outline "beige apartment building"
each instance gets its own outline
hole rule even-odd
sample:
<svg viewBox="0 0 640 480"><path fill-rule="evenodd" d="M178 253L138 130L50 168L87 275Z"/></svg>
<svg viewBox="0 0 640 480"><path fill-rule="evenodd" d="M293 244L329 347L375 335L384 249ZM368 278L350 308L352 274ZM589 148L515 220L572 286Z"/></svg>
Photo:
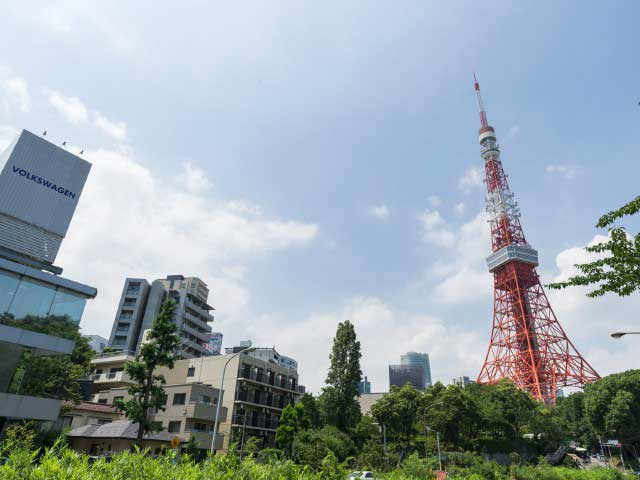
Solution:
<svg viewBox="0 0 640 480"><path fill-rule="evenodd" d="M233 441L243 442L249 436L259 437L262 447L275 446L275 433L282 410L290 403L295 402L305 390L298 383L297 370L280 363L278 354L275 349L270 348L247 353L200 357L176 361L173 369L161 368L155 373L164 375L166 381L165 390L168 395L166 410L153 413L153 420L161 425L162 429L186 441L194 435L201 449L210 448L220 385L224 368L226 364L216 450L226 450ZM123 370L124 361L134 358L127 353L105 354L92 360L92 377L94 381L94 402L111 406L115 398L127 398L126 388L130 381Z"/></svg>
<svg viewBox="0 0 640 480"><path fill-rule="evenodd" d="M193 435L201 449L209 449L213 438L213 429L215 414L219 396L219 390L210 386L197 383L184 383L180 384L169 384L164 387L167 397L167 402L164 409L151 412L151 420L156 423L159 431L169 433L186 443ZM117 398L126 400L129 396L127 392L127 387L119 387L97 393L94 398L98 404L112 405ZM227 409L221 406L220 417L221 423L227 420ZM219 438L216 450L222 448L221 439Z"/></svg>

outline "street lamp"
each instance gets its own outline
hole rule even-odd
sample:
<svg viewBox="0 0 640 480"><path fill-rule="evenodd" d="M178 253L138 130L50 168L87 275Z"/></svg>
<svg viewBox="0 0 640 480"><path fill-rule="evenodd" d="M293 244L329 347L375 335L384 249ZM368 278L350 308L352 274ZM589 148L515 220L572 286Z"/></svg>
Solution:
<svg viewBox="0 0 640 480"><path fill-rule="evenodd" d="M242 353L248 353L257 350L257 347L248 347L230 356L226 362L223 368L222 376L220 386L214 426L213 435L210 450L210 452L213 456L215 449L215 444L217 436L219 421L220 410L222 402L223 394L223 386L225 377L226 369L230 361Z"/></svg>
<svg viewBox="0 0 640 480"><path fill-rule="evenodd" d="M611 333L611 337L618 339L626 335L635 334L640 334L640 332L613 332L615 333Z"/></svg>
<svg viewBox="0 0 640 480"><path fill-rule="evenodd" d="M423 413L425 424L425 458L427 454L427 436L429 428L426 424L426 414L427 410L435 406L443 405L446 401L441 401L429 405L424 408ZM439 433L440 432L436 431L437 446L439 465L439 469L442 470L441 455L440 450Z"/></svg>

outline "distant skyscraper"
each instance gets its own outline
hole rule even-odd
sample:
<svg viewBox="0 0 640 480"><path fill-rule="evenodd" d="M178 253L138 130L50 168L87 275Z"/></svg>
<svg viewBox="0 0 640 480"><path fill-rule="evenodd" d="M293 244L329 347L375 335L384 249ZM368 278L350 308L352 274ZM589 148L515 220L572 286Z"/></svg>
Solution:
<svg viewBox="0 0 640 480"><path fill-rule="evenodd" d="M396 386L402 388L408 383L409 383L419 390L425 390L425 381L424 369L421 364L412 364L410 365L389 365L389 386Z"/></svg>
<svg viewBox="0 0 640 480"><path fill-rule="evenodd" d="M452 382L455 385L464 387L465 386L474 383L476 383L467 376L461 376L453 379Z"/></svg>
<svg viewBox="0 0 640 480"><path fill-rule="evenodd" d="M422 366L424 373L424 386L428 387L432 386L432 381L430 363L429 355L426 353L408 352L401 356L401 365L418 365Z"/></svg>
<svg viewBox="0 0 640 480"><path fill-rule="evenodd" d="M358 392L362 395L371 393L371 382L368 381L368 377L364 376L363 380L359 382L358 383Z"/></svg>

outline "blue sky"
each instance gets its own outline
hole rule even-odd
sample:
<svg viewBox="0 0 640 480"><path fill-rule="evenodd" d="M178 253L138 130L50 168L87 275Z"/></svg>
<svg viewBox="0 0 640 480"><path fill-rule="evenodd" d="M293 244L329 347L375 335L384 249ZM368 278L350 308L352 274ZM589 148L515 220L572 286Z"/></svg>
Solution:
<svg viewBox="0 0 640 480"><path fill-rule="evenodd" d="M7 2L0 7L4 25L0 45L0 133L5 143L20 128L49 131L49 138L83 149L95 166L58 261L69 277L98 286L100 295L86 310L83 330L108 336L124 277L182 273L201 277L212 287L217 323L227 346L247 337L299 359L304 382L316 392L323 383L332 334L338 321L351 317L363 343L363 369L377 390L387 389L386 367L408 349L431 352L434 377L448 383L454 375L476 375L488 341L491 318L491 278L482 264L489 249L483 210L483 185L479 181L478 118L471 71L478 73L490 122L498 133L504 164L522 210L525 234L541 255L540 271L545 282L569 274L583 247L599 233L593 227L598 216L637 195L640 100L637 20L640 8L636 2L523 2L248 2L238 5L197 1L163 7L156 2L111 2L97 6L76 2ZM614 325L633 327L639 305L638 298L589 300L576 290L549 295L560 321L593 366L603 373L640 365L630 340L614 342L607 335Z"/></svg>

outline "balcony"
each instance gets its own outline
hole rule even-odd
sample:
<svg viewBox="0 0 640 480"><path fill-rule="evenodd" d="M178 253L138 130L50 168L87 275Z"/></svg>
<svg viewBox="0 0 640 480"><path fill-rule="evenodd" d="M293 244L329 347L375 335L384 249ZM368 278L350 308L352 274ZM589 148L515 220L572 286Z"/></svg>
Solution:
<svg viewBox="0 0 640 480"><path fill-rule="evenodd" d="M207 319L207 322L213 322L214 319L212 315L208 311L201 307L197 305L191 300L187 298L184 303L185 307L192 310L199 315L203 316L202 317Z"/></svg>
<svg viewBox="0 0 640 480"><path fill-rule="evenodd" d="M184 323L180 325L180 329L196 337L203 343L204 343L208 340L208 336L207 332L202 332L192 327L185 323Z"/></svg>
<svg viewBox="0 0 640 480"><path fill-rule="evenodd" d="M262 385L270 386L293 393L297 395L301 394L299 387L293 382L287 381L283 379L278 380L268 376L264 373L255 372L253 369L247 374L246 370L241 368L238 379L241 380L245 380Z"/></svg>
<svg viewBox="0 0 640 480"><path fill-rule="evenodd" d="M208 420L213 421L215 418L216 410L217 406L212 403L194 402L189 402L186 406L186 410L185 417L201 420ZM226 408L221 406L220 413L220 421L222 422L226 420Z"/></svg>
<svg viewBox="0 0 640 480"><path fill-rule="evenodd" d="M91 380L93 380L94 384L101 385L109 385L109 387L114 387L118 385L127 385L133 383L125 371L120 371L116 372L104 373L99 374L95 374L91 376Z"/></svg>
<svg viewBox="0 0 640 480"><path fill-rule="evenodd" d="M241 414L237 414L233 416L232 423L232 427L247 428L251 428L263 430L270 430L275 432L279 423L279 417L275 417L267 418L263 415L254 416L250 414L245 415Z"/></svg>
<svg viewBox="0 0 640 480"><path fill-rule="evenodd" d="M212 327L207 323L195 315L185 310L184 314L184 318L198 327L206 331L206 332L210 332L212 331Z"/></svg>
<svg viewBox="0 0 640 480"><path fill-rule="evenodd" d="M181 342L184 350L184 347L189 347L202 354L207 354L208 352L203 346L193 341L183 338L182 337Z"/></svg>

